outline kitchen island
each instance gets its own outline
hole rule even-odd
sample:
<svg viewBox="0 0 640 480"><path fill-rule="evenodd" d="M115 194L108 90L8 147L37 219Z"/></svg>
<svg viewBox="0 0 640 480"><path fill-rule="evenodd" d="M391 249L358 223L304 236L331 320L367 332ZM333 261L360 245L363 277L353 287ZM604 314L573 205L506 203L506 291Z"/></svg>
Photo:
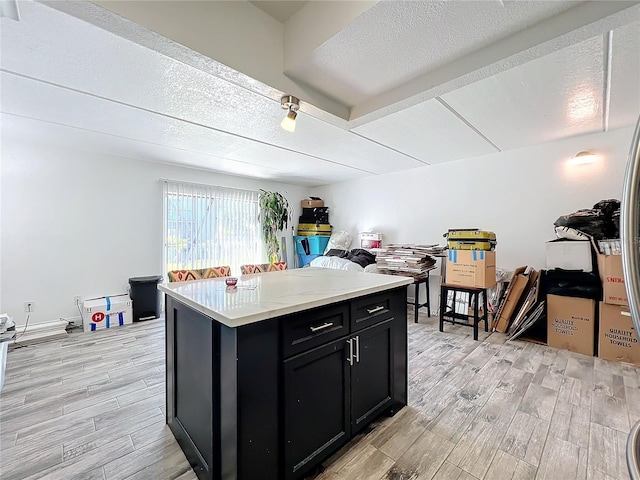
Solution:
<svg viewBox="0 0 640 480"><path fill-rule="evenodd" d="M235 288L226 287L224 278L164 284L158 286L166 294L167 423L200 479L270 480L298 480L311 471L382 413L393 414L407 403L407 351L406 286L412 282L410 278L318 268L306 268L242 276Z"/></svg>

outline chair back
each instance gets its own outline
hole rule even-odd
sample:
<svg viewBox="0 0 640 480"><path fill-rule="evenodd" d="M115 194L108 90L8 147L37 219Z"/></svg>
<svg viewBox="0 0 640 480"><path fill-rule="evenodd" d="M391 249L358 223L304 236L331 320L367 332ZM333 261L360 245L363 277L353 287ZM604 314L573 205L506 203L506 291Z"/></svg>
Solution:
<svg viewBox="0 0 640 480"><path fill-rule="evenodd" d="M254 264L247 264L241 266L241 273L244 274L262 273L276 271L287 270L287 262L274 262L276 263Z"/></svg>
<svg viewBox="0 0 640 480"><path fill-rule="evenodd" d="M173 270L168 272L169 282L177 282L210 278L217 278L230 276L230 266L218 266L214 267L200 269L180 270Z"/></svg>

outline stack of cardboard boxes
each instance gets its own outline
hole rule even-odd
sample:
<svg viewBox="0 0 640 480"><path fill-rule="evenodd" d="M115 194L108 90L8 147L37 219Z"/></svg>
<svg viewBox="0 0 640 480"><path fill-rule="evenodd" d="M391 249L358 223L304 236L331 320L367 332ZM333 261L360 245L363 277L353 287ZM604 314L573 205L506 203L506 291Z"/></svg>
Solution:
<svg viewBox="0 0 640 480"><path fill-rule="evenodd" d="M488 288L496 285L496 254L495 250L496 240L496 235L492 232L477 230L448 230L448 253L446 262L445 279L446 283L468 287Z"/></svg>
<svg viewBox="0 0 640 480"><path fill-rule="evenodd" d="M446 264L444 282L450 285L458 285L462 287L490 288L496 285L496 236L494 232L472 229L456 230L450 229L447 234L447 244L448 248L447 255L444 260ZM445 305L445 310L449 309L457 314L468 315L468 321L470 325L474 325L474 307L471 300L471 295L459 294L455 296L450 290L448 298L442 298L441 302ZM478 316L483 317L482 305L478 305Z"/></svg>
<svg viewBox="0 0 640 480"><path fill-rule="evenodd" d="M640 365L640 349L629 311L622 271L622 259L620 254L605 254L600 251L593 241L573 241L547 242L547 267L569 270L581 270L586 273L594 271L596 266L602 283L602 301L586 298L547 294L547 342L549 346L568 350L588 355L596 355L604 359L625 362ZM594 265L594 256L597 260Z"/></svg>
<svg viewBox="0 0 640 480"><path fill-rule="evenodd" d="M324 201L318 197L310 197L301 201L302 214L299 218L297 233L294 239L299 260L299 266L302 267L308 264L314 259L322 255L329 241L332 230L329 220L329 208L324 206Z"/></svg>
<svg viewBox="0 0 640 480"><path fill-rule="evenodd" d="M598 356L604 359L625 362L640 365L640 348L630 312L625 287L622 268L622 258L620 254L605 254L596 249L597 255L597 263L601 279L603 283L603 301L600 306L600 316L598 341Z"/></svg>

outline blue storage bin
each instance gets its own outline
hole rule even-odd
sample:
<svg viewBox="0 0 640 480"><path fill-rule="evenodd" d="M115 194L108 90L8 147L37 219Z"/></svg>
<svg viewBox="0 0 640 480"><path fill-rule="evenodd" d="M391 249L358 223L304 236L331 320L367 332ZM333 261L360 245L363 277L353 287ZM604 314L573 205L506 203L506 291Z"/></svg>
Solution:
<svg viewBox="0 0 640 480"><path fill-rule="evenodd" d="M322 255L317 254L312 254L308 255L302 254L298 254L300 262L299 267L303 267L310 263L312 260Z"/></svg>
<svg viewBox="0 0 640 480"><path fill-rule="evenodd" d="M303 255L307 255L302 244L302 240L308 240L309 244L309 255L315 254L318 255L322 255L329 241L330 236L294 236L295 241L296 245L296 253Z"/></svg>

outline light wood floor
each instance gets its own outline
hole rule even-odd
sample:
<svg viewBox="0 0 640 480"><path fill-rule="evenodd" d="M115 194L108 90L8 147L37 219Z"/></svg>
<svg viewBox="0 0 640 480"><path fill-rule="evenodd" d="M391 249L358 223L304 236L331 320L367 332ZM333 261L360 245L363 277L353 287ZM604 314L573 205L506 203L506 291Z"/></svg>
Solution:
<svg viewBox="0 0 640 480"><path fill-rule="evenodd" d="M325 463L325 471L314 480L438 480L577 479L604 480L628 478L624 456L627 432L640 416L640 371L633 367L524 342L505 342L503 334L481 334L481 342L472 341L471 328L447 326L443 335L437 331L437 320L421 317L421 324L409 323L410 405L391 418L382 418ZM0 477L4 479L169 479L192 480L196 478L164 422L164 325L161 319L110 331L73 334L66 338L14 350L9 352L6 383L0 395Z"/></svg>

